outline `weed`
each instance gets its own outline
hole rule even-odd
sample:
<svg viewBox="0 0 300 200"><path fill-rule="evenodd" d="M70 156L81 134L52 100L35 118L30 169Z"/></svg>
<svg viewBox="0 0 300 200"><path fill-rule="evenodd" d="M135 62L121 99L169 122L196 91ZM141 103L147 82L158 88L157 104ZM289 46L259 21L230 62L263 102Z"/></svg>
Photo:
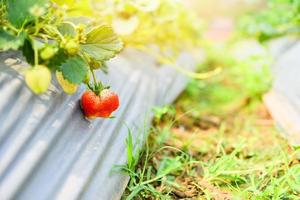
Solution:
<svg viewBox="0 0 300 200"><path fill-rule="evenodd" d="M299 149L290 147L279 135L272 120L262 103L262 94L269 89L271 79L267 68L270 63L269 57L260 51L259 55L252 53L238 61L233 49L240 45L236 44L226 47L226 51L216 52L198 67L216 67L210 65L218 65L223 67L223 73L213 79L206 81L192 80L185 91L178 99L173 106L168 106L161 108L154 108L155 118L148 139L142 149L135 153L130 132L127 140L128 164L122 168L131 178L123 198L127 199L240 199L263 200L275 199L299 199L300 193L300 167L298 157Z"/></svg>

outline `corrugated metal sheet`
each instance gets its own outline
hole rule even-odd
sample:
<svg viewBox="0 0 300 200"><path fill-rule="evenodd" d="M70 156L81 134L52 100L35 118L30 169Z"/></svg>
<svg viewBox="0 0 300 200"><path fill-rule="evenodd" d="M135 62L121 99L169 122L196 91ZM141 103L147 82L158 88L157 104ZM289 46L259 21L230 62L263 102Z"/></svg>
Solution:
<svg viewBox="0 0 300 200"><path fill-rule="evenodd" d="M186 83L186 78L168 66L158 66L155 59L132 49L124 52L109 63L109 75L96 74L105 82L110 84L112 89L120 94L121 107L115 114L116 118L107 120L97 119L90 122L84 118L80 109L79 102L80 97L85 88L81 87L76 94L70 96L63 93L55 81L47 93L39 96L33 95L25 85L22 77L11 67L3 63L9 57L16 57L15 53L0 53L0 166L0 200L17 199L32 200L57 199L66 200L77 199L100 200L119 199L128 181L128 177L117 173L110 174L112 167L117 164L124 164L126 160L126 151L125 140L127 136L127 129L125 123L133 130L133 137L136 139L142 135L144 130L151 121L151 107L161 105L172 102L184 88ZM177 62L188 69L192 69L196 65L188 54L183 53Z"/></svg>
<svg viewBox="0 0 300 200"><path fill-rule="evenodd" d="M275 61L272 67L273 77L273 86L270 92L266 95L264 99L266 104L269 109L271 114L279 126L283 135L289 140L290 144L295 145L300 145L300 56L300 43L299 39L284 38L274 42L270 47L272 53L275 59Z"/></svg>

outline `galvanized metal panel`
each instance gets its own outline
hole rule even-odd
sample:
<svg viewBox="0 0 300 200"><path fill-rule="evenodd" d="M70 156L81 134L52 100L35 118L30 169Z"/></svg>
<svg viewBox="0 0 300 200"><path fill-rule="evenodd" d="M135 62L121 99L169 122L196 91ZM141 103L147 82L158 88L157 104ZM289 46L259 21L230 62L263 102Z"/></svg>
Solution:
<svg viewBox="0 0 300 200"><path fill-rule="evenodd" d="M271 114L277 123L281 128L281 132L283 136L287 138L292 145L300 145L300 77L299 79L300 71L300 41L298 40L285 38L280 40L276 41L270 47L275 58L275 61L272 67L273 77L273 85L272 89L265 97L265 102L270 111Z"/></svg>
<svg viewBox="0 0 300 200"><path fill-rule="evenodd" d="M106 77L100 73L96 75L111 85L112 89L120 94L121 107L115 114L116 118L108 120L98 119L89 121L84 118L80 109L79 102L80 96L85 89L82 85L76 94L70 96L63 93L55 80L52 81L52 85L47 93L39 96L33 95L25 85L22 76L15 70L3 62L9 57L19 57L14 53L0 53L0 60L0 176L0 193L1 199L23 199L27 200L60 199L98 199L119 199L128 181L128 177L122 174L110 173L113 166L117 164L124 164L126 160L126 151L125 141L127 137L127 129L125 123L132 129L134 139L140 138L151 121L151 108L173 101L185 86L187 79L172 68L167 66L158 66L154 58L129 48L121 55L109 62L109 73ZM188 69L192 69L195 65L192 58L187 54L183 53L178 61L180 65L184 66ZM17 64L25 65L21 61Z"/></svg>

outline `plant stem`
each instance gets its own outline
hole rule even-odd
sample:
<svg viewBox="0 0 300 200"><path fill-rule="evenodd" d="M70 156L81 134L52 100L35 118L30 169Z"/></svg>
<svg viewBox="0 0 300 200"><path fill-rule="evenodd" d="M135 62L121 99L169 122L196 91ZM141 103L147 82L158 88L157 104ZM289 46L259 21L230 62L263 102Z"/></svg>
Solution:
<svg viewBox="0 0 300 200"><path fill-rule="evenodd" d="M93 79L95 86L97 84L97 80L93 69L91 69L92 77L93 75Z"/></svg>
<svg viewBox="0 0 300 200"><path fill-rule="evenodd" d="M164 57L159 54L152 51L150 50L152 49L143 46L138 45L136 48L145 52L151 55L161 62L170 66L171 67L172 67L179 72L189 77L202 80L203 79L207 79L219 74L222 70L222 68L220 67L215 68L214 70L202 73L198 73L196 72L190 71L178 65L177 65L175 61L169 58Z"/></svg>
<svg viewBox="0 0 300 200"><path fill-rule="evenodd" d="M11 30L18 34L19 33L19 29L16 28L10 24L5 24L5 26L9 28Z"/></svg>
<svg viewBox="0 0 300 200"><path fill-rule="evenodd" d="M36 46L35 41L31 38L33 46L34 54L34 64L36 67L39 63L38 52L38 50Z"/></svg>
<svg viewBox="0 0 300 200"><path fill-rule="evenodd" d="M34 35L37 35L39 32L39 21L37 17L35 20L35 30Z"/></svg>
<svg viewBox="0 0 300 200"><path fill-rule="evenodd" d="M38 64L38 51L35 47L34 50L34 63L36 67Z"/></svg>

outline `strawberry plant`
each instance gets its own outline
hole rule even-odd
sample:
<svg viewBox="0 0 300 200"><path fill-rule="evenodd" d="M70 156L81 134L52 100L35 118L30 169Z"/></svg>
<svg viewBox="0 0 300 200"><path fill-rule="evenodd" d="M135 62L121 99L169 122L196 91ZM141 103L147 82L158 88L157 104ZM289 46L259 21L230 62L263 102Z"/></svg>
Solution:
<svg viewBox="0 0 300 200"><path fill-rule="evenodd" d="M26 84L34 93L39 94L47 91L51 81L53 72L55 73L58 82L66 93L71 94L76 92L79 84L86 84L91 92L97 95L108 92L99 86L103 84L98 81L93 70L105 69L105 61L109 60L122 50L123 44L120 38L116 35L111 27L91 18L85 23L77 23L71 18L67 18L65 8L53 2L46 0L0 0L0 51L17 50L21 51L29 66L25 70L24 76ZM94 79L92 84L89 80L90 73ZM106 113L102 116L107 117L109 113Z"/></svg>
<svg viewBox="0 0 300 200"><path fill-rule="evenodd" d="M198 19L188 6L185 5L184 1L170 0L81 0L79 4L77 0L70 0L66 1L58 0L53 0L56 2L67 7L67 12L73 16L79 16L87 14L94 16L112 25L113 30L121 37L127 47L132 47L155 57L159 63L173 67L180 72L188 76L195 78L202 79L210 77L220 71L219 69L206 73L196 73L188 71L176 64L176 60L179 54L185 51L197 48L200 43L202 28L201 23L195 23Z"/></svg>
<svg viewBox="0 0 300 200"><path fill-rule="evenodd" d="M193 23L197 19L191 10L182 1L172 0L80 0L80 7L77 0L64 1L60 0L53 0L58 3L67 6L67 10L70 15L79 16L89 13L90 15L95 16L112 25L114 30L123 40L127 46L139 47L141 45L156 45L163 51L180 51L190 46L195 46L199 41L201 33L201 23Z"/></svg>

